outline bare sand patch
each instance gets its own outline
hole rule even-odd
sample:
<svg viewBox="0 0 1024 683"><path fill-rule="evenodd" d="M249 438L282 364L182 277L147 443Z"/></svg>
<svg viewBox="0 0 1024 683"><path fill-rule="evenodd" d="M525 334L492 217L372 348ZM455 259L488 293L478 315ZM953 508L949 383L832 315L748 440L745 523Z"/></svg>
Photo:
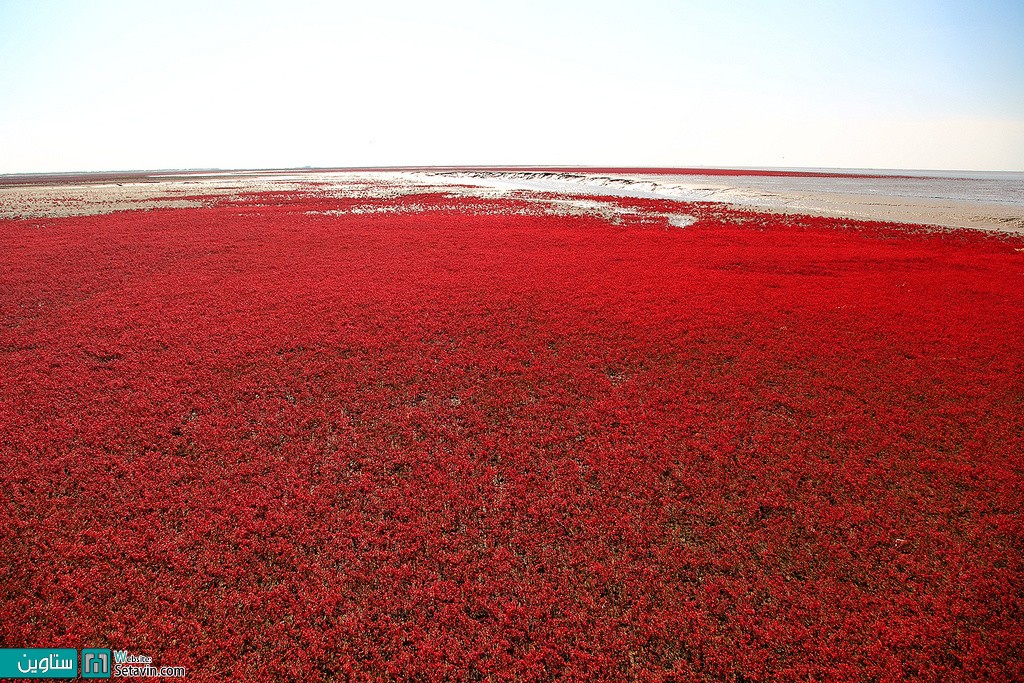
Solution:
<svg viewBox="0 0 1024 683"><path fill-rule="evenodd" d="M897 223L933 225L948 228L967 228L1024 234L1024 173L972 173L959 176L921 175L824 177L675 175L532 171L470 171L430 172L431 177L444 177L460 183L473 182L489 187L574 194L606 195L725 203L736 208L760 210L779 213L815 215Z"/></svg>

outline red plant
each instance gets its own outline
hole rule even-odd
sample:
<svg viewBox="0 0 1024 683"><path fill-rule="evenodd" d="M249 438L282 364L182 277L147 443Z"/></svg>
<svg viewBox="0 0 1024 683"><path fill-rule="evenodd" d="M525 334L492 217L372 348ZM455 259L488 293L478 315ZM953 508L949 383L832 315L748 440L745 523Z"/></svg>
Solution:
<svg viewBox="0 0 1024 683"><path fill-rule="evenodd" d="M857 681L1024 680L1021 454L1024 450L1024 260L1020 240L966 232L932 233L827 219L734 212L716 206L619 199L642 212L619 226L596 217L540 215L526 200L467 200L421 195L395 199L337 199L273 193L201 208L0 223L0 644L6 647L112 647L152 655L157 664L187 666L192 680L602 680ZM690 212L701 220L685 229L668 226L654 211Z"/></svg>

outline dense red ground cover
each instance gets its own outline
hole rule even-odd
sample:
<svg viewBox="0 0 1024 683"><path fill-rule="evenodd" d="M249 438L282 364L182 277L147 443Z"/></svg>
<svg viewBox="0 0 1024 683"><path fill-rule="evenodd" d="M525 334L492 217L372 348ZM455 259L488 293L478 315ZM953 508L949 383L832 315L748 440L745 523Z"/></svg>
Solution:
<svg viewBox="0 0 1024 683"><path fill-rule="evenodd" d="M654 217L615 225L599 218L515 214L526 204L426 196L374 201L267 195L206 207L0 224L0 646L122 647L189 670L193 680L821 680L1024 680L1022 478L1024 443L1024 255L1020 241L965 233L914 233L822 219L769 217L690 205L699 223L679 230ZM426 204L421 212L323 214L324 210ZM666 210L680 206L635 200L630 205Z"/></svg>

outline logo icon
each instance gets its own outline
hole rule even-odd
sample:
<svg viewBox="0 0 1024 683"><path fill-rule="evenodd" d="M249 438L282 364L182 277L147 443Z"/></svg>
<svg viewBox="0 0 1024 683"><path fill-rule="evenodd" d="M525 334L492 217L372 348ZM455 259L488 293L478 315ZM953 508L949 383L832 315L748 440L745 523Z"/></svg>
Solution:
<svg viewBox="0 0 1024 683"><path fill-rule="evenodd" d="M81 663L82 668L81 675L83 679L104 678L109 678L111 675L111 651L108 649L94 649L82 649L81 654Z"/></svg>

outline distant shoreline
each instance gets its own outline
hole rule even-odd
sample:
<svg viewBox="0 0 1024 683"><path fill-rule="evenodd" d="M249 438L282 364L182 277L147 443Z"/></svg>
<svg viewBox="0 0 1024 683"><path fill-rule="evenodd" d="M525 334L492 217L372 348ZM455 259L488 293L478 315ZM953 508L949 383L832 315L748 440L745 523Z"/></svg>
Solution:
<svg viewBox="0 0 1024 683"><path fill-rule="evenodd" d="M724 204L747 210L955 228L971 228L1017 234L1024 234L1024 173L962 172L962 176L921 171L919 175L882 171L875 173L836 169L709 169L691 168L589 169L575 167L560 171L552 167L440 167L364 168L360 169L212 170L29 174L0 176L0 219L58 216L147 208L192 208L214 197L254 191L302 191L343 187L357 176L394 181L451 192L462 186L485 188L490 192L521 192L568 196L610 196Z"/></svg>
<svg viewBox="0 0 1024 683"><path fill-rule="evenodd" d="M393 166L315 167L249 169L171 169L0 174L0 186L13 186L157 182L183 178L222 177L242 177L287 174L310 174L340 172L507 172L653 175L672 176L825 178L880 179L947 178L953 179L1009 175L1024 175L1024 171L968 171L946 170L787 168L701 167L626 167L604 166L553 166L468 165L464 166Z"/></svg>

